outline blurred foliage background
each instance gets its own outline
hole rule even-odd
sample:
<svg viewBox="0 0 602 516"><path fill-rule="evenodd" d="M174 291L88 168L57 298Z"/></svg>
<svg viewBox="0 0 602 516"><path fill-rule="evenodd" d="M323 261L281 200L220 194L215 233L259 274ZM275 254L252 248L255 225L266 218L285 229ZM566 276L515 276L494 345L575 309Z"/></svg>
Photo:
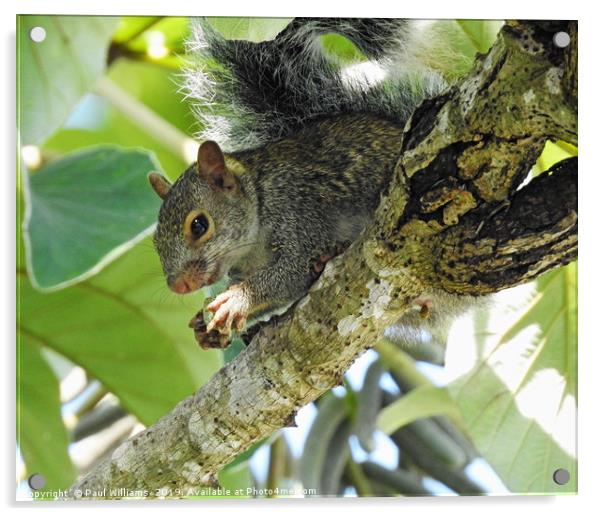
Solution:
<svg viewBox="0 0 602 516"><path fill-rule="evenodd" d="M145 182L148 171L159 170L174 180L196 156L194 134L199 128L177 86L185 62L189 18L137 17L19 16L18 21L18 125L19 129L17 299L17 485L20 496L28 497L27 477L38 472L46 478L46 489L64 489L128 437L153 422L194 391L244 346L238 341L227 351L200 351L186 323L208 296L215 295L223 283L193 296L179 297L168 292L150 238L160 203ZM298 413L297 428L284 429L240 456L219 475L223 488L257 488L249 496L277 496L277 489L308 487L323 495L401 495L501 493L567 493L576 492L576 263L549 273L530 284L503 292L488 306L462 319L453 327L448 341L426 334L416 344L382 340L347 372L345 383ZM469 71L476 52L487 52L502 22L447 19L423 24L445 49L445 59L430 64L450 81ZM285 19L214 18L211 23L226 37L259 41L272 38L290 21ZM322 45L346 67L365 59L353 44L339 35L324 35ZM577 151L563 142L549 142L532 173L536 174ZM571 481L561 486L553 481L553 472L560 468L568 470ZM45 28L45 41L33 42L28 33L36 26Z"/></svg>

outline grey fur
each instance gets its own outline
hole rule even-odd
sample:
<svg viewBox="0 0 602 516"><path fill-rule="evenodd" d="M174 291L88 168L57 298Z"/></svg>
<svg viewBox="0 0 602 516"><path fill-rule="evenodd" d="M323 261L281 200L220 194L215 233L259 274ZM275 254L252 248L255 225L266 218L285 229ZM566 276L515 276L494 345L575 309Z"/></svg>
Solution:
<svg viewBox="0 0 602 516"><path fill-rule="evenodd" d="M439 76L427 68L411 51L418 46L415 40L420 34L411 21L398 19L355 19L333 18L311 19L297 18L273 40L260 43L225 40L203 19L193 22L188 51L199 58L185 73L183 88L202 127L199 138L217 141L226 152L252 148L291 135L314 118L343 113L370 113L403 123L422 99L439 91L445 86ZM362 73L360 64L358 73L352 75L323 51L318 37L327 33L337 33L350 39L370 60L371 73ZM380 79L374 80L374 70L379 71Z"/></svg>
<svg viewBox="0 0 602 516"><path fill-rule="evenodd" d="M439 76L420 64L412 49L425 47L416 44L412 23L404 19L296 19L271 42L226 41L204 20L195 21L189 49L199 60L185 74L184 88L203 127L201 137L215 141L230 153L225 157L235 173L238 187L233 192L217 191L204 183L194 166L187 170L168 191L161 209L155 241L168 281L188 271L206 281L228 273L235 282L244 284L253 317L295 302L308 290L327 258L343 251L371 221L398 157L403 127L409 115L424 97L444 88ZM348 37L370 60L377 79L368 73L351 73L323 52L318 36L331 32ZM215 220L215 235L198 247L190 247L182 232L186 215L202 208ZM449 326L449 319L467 305L455 296L435 291L425 294L434 307L426 330ZM408 342L419 338L426 323L415 313L405 314L394 336Z"/></svg>

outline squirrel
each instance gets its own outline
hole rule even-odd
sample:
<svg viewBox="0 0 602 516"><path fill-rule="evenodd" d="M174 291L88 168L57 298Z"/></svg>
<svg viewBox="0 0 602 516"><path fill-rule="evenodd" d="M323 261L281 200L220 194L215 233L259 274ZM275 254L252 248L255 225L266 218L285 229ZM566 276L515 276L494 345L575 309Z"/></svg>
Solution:
<svg viewBox="0 0 602 516"><path fill-rule="evenodd" d="M444 81L428 67L414 67L418 59L411 52L417 36L409 20L393 19L296 18L272 40L258 43L223 39L206 20L194 21L189 48L200 61L185 73L184 89L203 127L197 159L172 185L158 173L149 174L150 184L162 200L154 241L170 290L185 295L228 275L232 285L206 307L214 315L207 325L201 312L190 322L203 348L226 346L231 329L242 331L248 321L290 306L307 292L330 258L344 251L371 221L398 158L405 121L422 99L444 89ZM404 342L421 340L420 326L439 299L448 307L462 306L455 296L433 293L417 301L417 313L408 313L389 337ZM334 33L349 39L367 58L364 64L350 72L323 49L319 37ZM447 315L459 309L446 309L430 319L439 325L448 323Z"/></svg>

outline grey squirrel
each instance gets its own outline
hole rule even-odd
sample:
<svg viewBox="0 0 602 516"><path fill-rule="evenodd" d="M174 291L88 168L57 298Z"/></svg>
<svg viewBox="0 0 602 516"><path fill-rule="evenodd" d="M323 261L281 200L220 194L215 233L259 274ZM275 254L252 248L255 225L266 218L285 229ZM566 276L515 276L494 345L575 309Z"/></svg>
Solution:
<svg viewBox="0 0 602 516"><path fill-rule="evenodd" d="M157 172L148 176L153 189L163 199L154 240L170 289L181 294L192 292L228 274L233 284L206 308L215 314L207 325L200 312L191 324L202 347L223 347L232 328L242 331L248 319L285 307L303 297L331 257L342 252L372 220L373 214L388 183L397 159L404 125L411 112L424 97L438 92L445 86L437 74L425 67L414 67L412 22L396 19L295 18L274 40L259 43L225 40L204 20L194 23L190 49L200 62L187 71L184 88L203 127L197 161L171 185ZM447 325L451 315L464 304L452 296L433 292L418 302L419 313L407 313L395 338L416 340L422 322L435 303L433 323ZM360 69L350 75L320 46L320 36L332 32L348 38L363 54L380 79ZM442 300L447 308L436 315L437 301Z"/></svg>

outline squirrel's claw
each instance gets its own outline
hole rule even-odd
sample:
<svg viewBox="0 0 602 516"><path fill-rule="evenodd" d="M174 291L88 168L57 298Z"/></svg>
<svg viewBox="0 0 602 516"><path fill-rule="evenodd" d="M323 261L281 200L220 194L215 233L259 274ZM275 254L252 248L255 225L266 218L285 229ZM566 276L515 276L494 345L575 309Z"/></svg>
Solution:
<svg viewBox="0 0 602 516"><path fill-rule="evenodd" d="M230 298L230 288L220 294L206 307L208 311L215 313L219 308L221 306Z"/></svg>
<svg viewBox="0 0 602 516"><path fill-rule="evenodd" d="M228 333L234 324L236 329L240 331L244 328L249 310L248 298L243 289L239 287L232 287L216 297L214 301L207 306L207 310L215 313L207 327L207 331L217 330L224 333Z"/></svg>

